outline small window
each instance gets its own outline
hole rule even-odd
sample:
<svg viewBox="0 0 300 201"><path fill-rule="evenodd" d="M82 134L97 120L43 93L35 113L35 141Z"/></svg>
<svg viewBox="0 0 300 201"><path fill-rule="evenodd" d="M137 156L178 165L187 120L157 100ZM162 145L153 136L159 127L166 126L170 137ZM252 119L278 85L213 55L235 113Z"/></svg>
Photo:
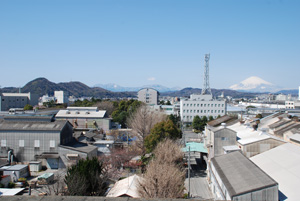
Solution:
<svg viewBox="0 0 300 201"><path fill-rule="evenodd" d="M199 110L197 110L197 113L199 113Z"/></svg>
<svg viewBox="0 0 300 201"><path fill-rule="evenodd" d="M185 106L185 104L182 105Z"/></svg>
<svg viewBox="0 0 300 201"><path fill-rule="evenodd" d="M204 110L204 113L206 113L206 110Z"/></svg>
<svg viewBox="0 0 300 201"><path fill-rule="evenodd" d="M194 104L194 108L196 105L197 104Z"/></svg>
<svg viewBox="0 0 300 201"><path fill-rule="evenodd" d="M222 110L222 113L224 113L224 110Z"/></svg>
<svg viewBox="0 0 300 201"><path fill-rule="evenodd" d="M201 113L203 113L203 110L201 110Z"/></svg>
<svg viewBox="0 0 300 201"><path fill-rule="evenodd" d="M208 104L208 108L210 105L211 104Z"/></svg>
<svg viewBox="0 0 300 201"><path fill-rule="evenodd" d="M185 110L183 110L183 113L185 113Z"/></svg>
<svg viewBox="0 0 300 201"><path fill-rule="evenodd" d="M192 110L190 110L190 113L192 113Z"/></svg>
<svg viewBox="0 0 300 201"><path fill-rule="evenodd" d="M196 110L194 110L194 113L196 113Z"/></svg>
<svg viewBox="0 0 300 201"><path fill-rule="evenodd" d="M217 104L215 104L215 107L217 107Z"/></svg>
<svg viewBox="0 0 300 201"><path fill-rule="evenodd" d="M221 140L224 141L228 141L230 139L226 137L221 137Z"/></svg>
<svg viewBox="0 0 300 201"><path fill-rule="evenodd" d="M189 106L189 104L186 105Z"/></svg>
<svg viewBox="0 0 300 201"><path fill-rule="evenodd" d="M220 104L218 104L218 107L220 107Z"/></svg>
<svg viewBox="0 0 300 201"><path fill-rule="evenodd" d="M199 107L199 104L197 104L197 107Z"/></svg>
<svg viewBox="0 0 300 201"><path fill-rule="evenodd" d="M55 148L55 140L50 140L50 148Z"/></svg>
<svg viewBox="0 0 300 201"><path fill-rule="evenodd" d="M201 104L201 107L203 107L203 104Z"/></svg>
<svg viewBox="0 0 300 201"><path fill-rule="evenodd" d="M206 107L206 104L204 104L204 107Z"/></svg>
<svg viewBox="0 0 300 201"><path fill-rule="evenodd" d="M6 140L1 140L1 147L6 147L7 145Z"/></svg>
<svg viewBox="0 0 300 201"><path fill-rule="evenodd" d="M24 140L19 140L19 147L24 147Z"/></svg>
<svg viewBox="0 0 300 201"><path fill-rule="evenodd" d="M2 99L2 101L5 101L5 99Z"/></svg>
<svg viewBox="0 0 300 201"><path fill-rule="evenodd" d="M40 147L40 140L34 140L34 147L36 148Z"/></svg>

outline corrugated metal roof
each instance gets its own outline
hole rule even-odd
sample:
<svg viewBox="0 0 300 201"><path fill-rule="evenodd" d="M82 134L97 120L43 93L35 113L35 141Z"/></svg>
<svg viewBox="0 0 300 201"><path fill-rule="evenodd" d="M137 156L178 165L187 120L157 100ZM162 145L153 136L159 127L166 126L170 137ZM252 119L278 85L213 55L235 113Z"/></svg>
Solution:
<svg viewBox="0 0 300 201"><path fill-rule="evenodd" d="M186 142L186 147L181 149L183 150L181 151L185 152L189 152L189 147L191 152L195 152L208 153L207 148L204 144L205 143L189 142L187 144Z"/></svg>
<svg viewBox="0 0 300 201"><path fill-rule="evenodd" d="M0 122L0 130L9 130L18 131L22 130L33 131L39 130L37 131L50 131L48 130L55 131L59 131L64 127L67 122L68 121L62 120L58 120L54 122L45 122L27 121L22 121L18 122L12 121L4 121Z"/></svg>
<svg viewBox="0 0 300 201"><path fill-rule="evenodd" d="M108 192L107 197L118 197L126 195L134 198L138 198L140 197L138 191L137 186L138 188L138 180L142 177L136 176L138 175L134 175L116 182L112 189Z"/></svg>
<svg viewBox="0 0 300 201"><path fill-rule="evenodd" d="M24 190L26 188L12 188L14 189L8 188L10 189L6 188L0 188L0 196L12 196L16 195Z"/></svg>
<svg viewBox="0 0 300 201"><path fill-rule="evenodd" d="M290 135L290 139L297 142L300 142L300 134L295 134L291 136Z"/></svg>
<svg viewBox="0 0 300 201"><path fill-rule="evenodd" d="M278 184L277 182L259 168L239 151L235 151L221 156L214 157L211 161L219 175L227 190L230 196L235 196L249 192L258 190L273 186Z"/></svg>
<svg viewBox="0 0 300 201"><path fill-rule="evenodd" d="M282 194L279 194L281 200L285 200L284 196L288 198L288 200L299 201L300 172L300 147L291 143L287 143L257 155L250 158L254 163L279 183L279 189Z"/></svg>
<svg viewBox="0 0 300 201"><path fill-rule="evenodd" d="M56 114L56 118L103 118L105 117L106 111L104 110L95 111L83 110L61 110Z"/></svg>

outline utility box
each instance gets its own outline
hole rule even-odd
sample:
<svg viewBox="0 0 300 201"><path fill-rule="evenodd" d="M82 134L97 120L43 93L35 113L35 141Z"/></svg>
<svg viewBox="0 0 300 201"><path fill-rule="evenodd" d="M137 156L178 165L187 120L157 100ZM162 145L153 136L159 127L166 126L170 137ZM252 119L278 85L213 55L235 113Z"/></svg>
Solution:
<svg viewBox="0 0 300 201"><path fill-rule="evenodd" d="M31 161L30 163L29 161L29 166L30 172L37 172L41 171L42 167L42 162L40 161Z"/></svg>

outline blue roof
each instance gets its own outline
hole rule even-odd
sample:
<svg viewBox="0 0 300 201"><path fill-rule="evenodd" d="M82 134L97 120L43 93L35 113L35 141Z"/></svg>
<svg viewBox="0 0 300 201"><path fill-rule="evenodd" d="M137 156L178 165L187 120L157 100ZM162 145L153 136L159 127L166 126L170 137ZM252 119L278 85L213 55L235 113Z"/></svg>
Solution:
<svg viewBox="0 0 300 201"><path fill-rule="evenodd" d="M189 151L189 147L190 147L190 151L196 152L207 153L208 153L207 148L204 144L205 143L189 142L185 144L187 145L185 146L187 147L183 148L182 149L183 152L187 152Z"/></svg>

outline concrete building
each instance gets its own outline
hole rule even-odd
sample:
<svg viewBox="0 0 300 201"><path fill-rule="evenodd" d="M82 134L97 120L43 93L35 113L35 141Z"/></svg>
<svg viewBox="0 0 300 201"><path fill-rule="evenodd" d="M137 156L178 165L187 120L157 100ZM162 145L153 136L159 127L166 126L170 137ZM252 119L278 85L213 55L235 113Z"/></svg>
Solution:
<svg viewBox="0 0 300 201"><path fill-rule="evenodd" d="M1 168L0 167L0 172L3 172L3 175L10 175L11 181L14 182L18 181L19 178L25 178L29 176L29 172L28 165L15 165L11 166L5 166Z"/></svg>
<svg viewBox="0 0 300 201"><path fill-rule="evenodd" d="M181 99L180 104L180 116L182 121L186 123L190 123L194 120L192 119L197 115L200 117L207 116L207 117L211 116L216 119L219 115L222 116L226 114L226 102L225 100L221 100L213 99L212 95L210 94L201 95L196 94L192 94L189 99Z"/></svg>
<svg viewBox="0 0 300 201"><path fill-rule="evenodd" d="M138 100L147 104L152 105L158 105L159 97L160 93L156 90L151 88L143 88L138 91Z"/></svg>
<svg viewBox="0 0 300 201"><path fill-rule="evenodd" d="M102 129L105 131L109 131L112 127L112 123L110 118L107 118L106 111L104 110L100 110L99 111L97 107L67 107L67 109L65 110L60 110L56 115L56 119L61 120L67 120L72 124L74 128L81 129Z"/></svg>
<svg viewBox="0 0 300 201"><path fill-rule="evenodd" d="M300 109L300 101L298 100L294 101L285 101L285 109Z"/></svg>
<svg viewBox="0 0 300 201"><path fill-rule="evenodd" d="M67 104L69 102L68 97L68 92L62 91L54 91L54 96L56 100L56 103L59 104Z"/></svg>
<svg viewBox="0 0 300 201"><path fill-rule="evenodd" d="M249 201L250 200L259 200L278 201L278 183L272 178L258 167L250 160L246 157L239 151L235 151L230 153L212 158L210 164L209 162L208 178L211 189L215 199L218 200Z"/></svg>
<svg viewBox="0 0 300 201"><path fill-rule="evenodd" d="M30 92L28 93L0 93L0 111L7 111L11 108L24 108L25 105L29 104L33 106L37 105L38 103L38 95L32 94Z"/></svg>

